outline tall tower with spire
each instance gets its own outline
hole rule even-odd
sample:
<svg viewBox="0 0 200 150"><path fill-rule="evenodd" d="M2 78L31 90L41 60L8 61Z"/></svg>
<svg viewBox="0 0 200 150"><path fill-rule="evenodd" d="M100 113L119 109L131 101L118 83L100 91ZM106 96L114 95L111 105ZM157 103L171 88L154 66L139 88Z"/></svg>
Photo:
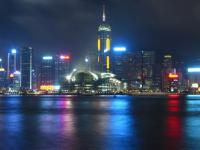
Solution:
<svg viewBox="0 0 200 150"><path fill-rule="evenodd" d="M97 39L98 56L97 60L98 66L98 71L101 72L111 72L111 32L112 30L110 25L108 24L107 23L106 18L106 14L105 5L103 5L103 9L102 22L98 28L98 41Z"/></svg>

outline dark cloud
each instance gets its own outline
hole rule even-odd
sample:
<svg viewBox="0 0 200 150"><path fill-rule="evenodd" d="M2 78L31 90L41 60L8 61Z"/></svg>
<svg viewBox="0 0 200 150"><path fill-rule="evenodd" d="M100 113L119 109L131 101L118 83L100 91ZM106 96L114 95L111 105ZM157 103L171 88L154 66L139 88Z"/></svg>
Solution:
<svg viewBox="0 0 200 150"><path fill-rule="evenodd" d="M8 49L13 46L20 47L24 45L30 45L34 47L37 52L42 52L42 54L49 52L56 52L62 50L66 50L70 51L74 54L82 56L87 51L95 51L96 45L97 27L100 22L101 8L102 1L92 0L9 0L0 0L0 51L5 53L7 48ZM192 53L197 53L196 57L200 54L199 50L200 46L200 1L196 0L189 1L175 0L108 0L104 2L107 4L108 20L113 29L113 44L120 42L128 45L131 50L142 49L156 50L158 52L162 53L170 51L183 57L186 56L192 57Z"/></svg>

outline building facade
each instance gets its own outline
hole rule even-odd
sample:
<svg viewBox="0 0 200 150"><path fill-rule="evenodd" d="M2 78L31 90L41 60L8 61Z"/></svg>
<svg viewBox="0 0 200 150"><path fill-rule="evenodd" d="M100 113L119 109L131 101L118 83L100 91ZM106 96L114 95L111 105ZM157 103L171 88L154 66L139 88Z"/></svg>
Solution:
<svg viewBox="0 0 200 150"><path fill-rule="evenodd" d="M97 68L99 72L111 72L111 41L111 27L108 23L107 25L105 11L105 6L103 6L103 21L100 25L98 29L98 37L97 44L98 50L97 67L99 68Z"/></svg>
<svg viewBox="0 0 200 150"><path fill-rule="evenodd" d="M65 80L66 74L67 76L70 72L70 70L71 56L67 54L63 55L65 54L61 55L57 55L55 59L55 85L59 85L61 86L63 84L66 79Z"/></svg>
<svg viewBox="0 0 200 150"><path fill-rule="evenodd" d="M131 73L130 66L129 62L130 56L126 50L126 48L124 47L114 47L113 50L112 60L113 70L114 74L118 76L121 80L122 81L128 83L129 83L130 80L129 75L130 71Z"/></svg>
<svg viewBox="0 0 200 150"><path fill-rule="evenodd" d="M33 54L32 56L33 51L32 47L25 47L21 49L20 60L20 64L21 80L21 88L27 90L33 89L32 88L32 68L33 70L32 63L32 58Z"/></svg>
<svg viewBox="0 0 200 150"><path fill-rule="evenodd" d="M3 67L3 63L1 57L0 60L0 89L3 88L5 88L7 86L7 82L5 81L7 81L7 77L5 68Z"/></svg>
<svg viewBox="0 0 200 150"><path fill-rule="evenodd" d="M54 60L52 56L44 56L42 59L42 60L40 68L40 87L46 85L44 86L50 85L54 85L54 72L55 68L54 65Z"/></svg>
<svg viewBox="0 0 200 150"><path fill-rule="evenodd" d="M153 51L137 51L132 54L133 59L132 62L133 66L132 70L133 74L133 81L132 85L134 88L145 89L152 89L153 85L154 78L154 74L155 56L155 52Z"/></svg>
<svg viewBox="0 0 200 150"><path fill-rule="evenodd" d="M161 75L162 77L162 91L165 92L169 92L170 86L168 75L173 72L173 65L172 56L168 54L169 55L164 55L162 69Z"/></svg>
<svg viewBox="0 0 200 150"><path fill-rule="evenodd" d="M7 68L7 77L9 78L10 75L14 73L17 69L16 67L17 65L17 50L16 49L12 49L10 53L8 53Z"/></svg>

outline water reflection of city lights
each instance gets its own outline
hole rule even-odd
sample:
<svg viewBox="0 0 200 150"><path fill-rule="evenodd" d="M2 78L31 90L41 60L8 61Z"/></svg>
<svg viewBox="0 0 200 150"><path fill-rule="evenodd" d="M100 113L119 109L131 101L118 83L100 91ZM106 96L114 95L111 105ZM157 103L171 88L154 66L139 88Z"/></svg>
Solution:
<svg viewBox="0 0 200 150"><path fill-rule="evenodd" d="M187 112L200 112L200 100L187 100L186 103L186 108Z"/></svg>
<svg viewBox="0 0 200 150"><path fill-rule="evenodd" d="M166 132L168 137L179 138L181 137L181 122L180 117L176 116L168 116L167 119L166 126L167 124Z"/></svg>
<svg viewBox="0 0 200 150"><path fill-rule="evenodd" d="M172 99L168 100L167 104L168 108L167 108L169 112L179 112L180 110L180 103L179 99Z"/></svg>
<svg viewBox="0 0 200 150"><path fill-rule="evenodd" d="M199 99L200 101L200 95L187 95L187 99Z"/></svg>
<svg viewBox="0 0 200 150"><path fill-rule="evenodd" d="M195 113L200 112L200 95L188 95L187 98L186 104L186 108L187 112L197 112Z"/></svg>
<svg viewBox="0 0 200 150"><path fill-rule="evenodd" d="M178 94L169 94L168 97L171 98L177 98L181 96Z"/></svg>
<svg viewBox="0 0 200 150"><path fill-rule="evenodd" d="M132 132L131 128L133 124L133 119L126 115L114 115L116 116L112 116L110 119L110 124L109 124L111 131L113 135L123 136L127 136L132 135L131 130Z"/></svg>
<svg viewBox="0 0 200 150"><path fill-rule="evenodd" d="M95 117L95 122L93 122L91 126L93 128L90 130L96 134L101 135L101 137L103 137L101 141L105 144L102 145L102 149L124 149L127 145L127 140L128 142L130 138L131 140L131 145L134 145L134 149L138 149L137 142L138 144L137 131L135 127L134 117L130 115L125 114L121 113L123 114L117 114L113 115L105 114L99 115ZM132 146L131 150L133 148Z"/></svg>
<svg viewBox="0 0 200 150"><path fill-rule="evenodd" d="M45 114L41 114L43 115L40 115L38 119L39 127L40 131L43 133L48 134L52 134L58 132L59 128L59 124L58 124L59 122L58 115ZM53 129L55 130L52 130Z"/></svg>
<svg viewBox="0 0 200 150"><path fill-rule="evenodd" d="M167 112L170 112L167 115L165 123L165 145L166 145L165 149L168 150L174 149L178 149L179 145L180 140L181 141L182 130L181 121L181 117L176 113L180 112L180 102L179 95L173 94L171 95L169 95L169 99L167 101Z"/></svg>
<svg viewBox="0 0 200 150"><path fill-rule="evenodd" d="M41 101L41 108L45 109L49 109L53 107L53 101L51 100L45 99Z"/></svg>
<svg viewBox="0 0 200 150"><path fill-rule="evenodd" d="M111 105L113 105L110 107L114 110L127 110L129 105L128 106L128 101L124 100L116 99L118 100L114 100Z"/></svg>
<svg viewBox="0 0 200 150"><path fill-rule="evenodd" d="M59 131L60 129L60 134L61 134L68 137L72 137L75 133L75 119L73 114L63 114L62 116L61 114L60 121L60 127Z"/></svg>
<svg viewBox="0 0 200 150"><path fill-rule="evenodd" d="M22 115L20 114L14 113L10 113L12 114L5 115L4 121L2 122L5 122L5 127L8 129L6 130L12 134L15 132L21 132L22 128Z"/></svg>
<svg viewBox="0 0 200 150"><path fill-rule="evenodd" d="M65 96L63 97L61 97L58 102L58 107L61 108L66 109L73 108L73 103L71 99Z"/></svg>

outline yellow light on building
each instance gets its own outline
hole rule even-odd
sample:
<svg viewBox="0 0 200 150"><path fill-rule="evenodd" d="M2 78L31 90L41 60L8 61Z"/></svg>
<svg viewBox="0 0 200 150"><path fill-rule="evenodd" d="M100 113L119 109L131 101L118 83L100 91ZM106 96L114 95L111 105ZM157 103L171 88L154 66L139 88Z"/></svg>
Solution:
<svg viewBox="0 0 200 150"><path fill-rule="evenodd" d="M106 57L107 63L106 62L107 65L107 69L110 69L110 57L108 56Z"/></svg>
<svg viewBox="0 0 200 150"><path fill-rule="evenodd" d="M54 90L54 86L52 85L41 85L40 88L40 90L49 91L53 91Z"/></svg>
<svg viewBox="0 0 200 150"><path fill-rule="evenodd" d="M0 68L0 72L4 72L6 70L4 68Z"/></svg>
<svg viewBox="0 0 200 150"><path fill-rule="evenodd" d="M99 37L98 39L98 51L100 51L101 47L101 42Z"/></svg>
<svg viewBox="0 0 200 150"><path fill-rule="evenodd" d="M109 38L107 38L106 41L106 48L109 52L110 48L111 43Z"/></svg>
<svg viewBox="0 0 200 150"><path fill-rule="evenodd" d="M98 62L100 62L100 57L98 55Z"/></svg>

